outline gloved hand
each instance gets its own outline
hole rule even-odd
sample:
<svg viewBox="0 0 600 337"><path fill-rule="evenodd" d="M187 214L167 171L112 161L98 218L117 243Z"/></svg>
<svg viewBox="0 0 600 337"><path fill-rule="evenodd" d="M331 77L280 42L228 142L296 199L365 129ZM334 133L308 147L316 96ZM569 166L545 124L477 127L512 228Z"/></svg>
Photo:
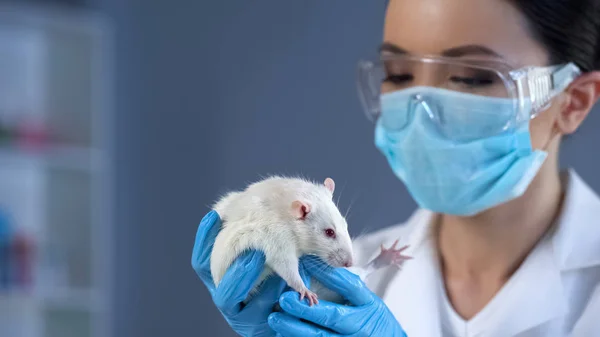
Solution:
<svg viewBox="0 0 600 337"><path fill-rule="evenodd" d="M285 290L287 285L280 277L275 275L266 280L259 290L244 307L243 303L263 270L265 259L263 252L251 251L242 255L234 261L227 271L218 287L215 288L210 271L210 256L215 239L220 229L220 216L214 211L210 211L202 220L197 231L191 262L194 269L208 289L215 304L233 330L242 336L272 337L277 335L268 325L267 320L280 296Z"/></svg>
<svg viewBox="0 0 600 337"><path fill-rule="evenodd" d="M268 321L269 325L283 337L305 337L309 336L330 337L350 336L357 337L377 336L396 337L407 337L405 332L387 307L379 297L369 290L359 277L345 269L329 267L315 257L307 257L302 259L302 263L308 275L319 281L326 287L338 293L353 305L341 305L320 300L318 304L311 307L305 300L301 301L295 292L287 292L282 295L279 302L284 313L274 313L269 316Z"/></svg>

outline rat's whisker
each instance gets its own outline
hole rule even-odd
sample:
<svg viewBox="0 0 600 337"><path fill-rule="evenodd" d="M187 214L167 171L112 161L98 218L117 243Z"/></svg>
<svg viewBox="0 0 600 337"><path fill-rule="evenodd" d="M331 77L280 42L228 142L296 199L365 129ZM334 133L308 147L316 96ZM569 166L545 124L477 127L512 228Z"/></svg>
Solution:
<svg viewBox="0 0 600 337"><path fill-rule="evenodd" d="M351 201L349 205L345 215L344 218L347 218L349 215L353 205L354 205L355 202L358 198L358 196L355 196Z"/></svg>
<svg viewBox="0 0 600 337"><path fill-rule="evenodd" d="M368 234L368 229L366 228L362 228L360 232L355 236L351 239L354 241L354 240L358 240L364 237Z"/></svg>
<svg viewBox="0 0 600 337"><path fill-rule="evenodd" d="M336 205L338 208L339 210L339 201L340 201L344 191L347 183L344 183L341 188L339 193L338 196L337 200Z"/></svg>

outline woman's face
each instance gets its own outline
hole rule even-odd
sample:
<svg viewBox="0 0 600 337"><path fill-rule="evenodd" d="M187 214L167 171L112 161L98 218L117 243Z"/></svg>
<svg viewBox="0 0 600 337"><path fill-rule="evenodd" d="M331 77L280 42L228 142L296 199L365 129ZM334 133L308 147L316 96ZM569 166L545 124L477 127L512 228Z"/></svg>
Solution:
<svg viewBox="0 0 600 337"><path fill-rule="evenodd" d="M472 58L496 60L500 57L506 62L517 68L525 66L548 66L548 54L544 47L534 39L528 29L525 17L508 1L498 0L391 0L387 10L384 31L384 42L400 48L411 54L423 54L446 55L449 50L453 51L452 55L461 58ZM555 104L548 111L544 111L532 120L530 127L532 144L535 149L544 149L552 138L554 125L559 106ZM488 51L497 54L491 56Z"/></svg>

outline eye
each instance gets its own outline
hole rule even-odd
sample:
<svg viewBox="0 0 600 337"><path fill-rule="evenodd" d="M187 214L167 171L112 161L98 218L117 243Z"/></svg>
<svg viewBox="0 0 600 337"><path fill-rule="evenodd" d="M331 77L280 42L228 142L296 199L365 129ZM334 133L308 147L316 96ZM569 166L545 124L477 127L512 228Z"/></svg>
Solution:
<svg viewBox="0 0 600 337"><path fill-rule="evenodd" d="M413 76L410 74L388 74L384 80L384 82L390 82L394 84L399 85L404 84L413 80Z"/></svg>
<svg viewBox="0 0 600 337"><path fill-rule="evenodd" d="M336 236L335 231L332 229L326 229L325 232L326 236L330 237L331 238L335 238Z"/></svg>
<svg viewBox="0 0 600 337"><path fill-rule="evenodd" d="M494 84L494 80L489 78L481 77L461 77L453 76L449 79L454 83L459 84L476 87L474 86L484 86Z"/></svg>

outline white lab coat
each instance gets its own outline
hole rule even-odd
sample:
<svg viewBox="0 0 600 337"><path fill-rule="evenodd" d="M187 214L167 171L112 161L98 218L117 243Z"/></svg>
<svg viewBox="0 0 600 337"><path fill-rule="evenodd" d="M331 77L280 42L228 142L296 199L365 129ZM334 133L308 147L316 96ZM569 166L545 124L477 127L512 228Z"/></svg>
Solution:
<svg viewBox="0 0 600 337"><path fill-rule="evenodd" d="M504 286L496 297L503 296L502 301L507 304L490 312L485 308L473 318L479 321L464 337L587 337L600 336L600 199L580 178L574 171L570 170L567 175L567 193L564 207L556 230L539 243L508 283L510 287ZM411 245L405 252L412 257L399 272L393 268L382 269L370 275L366 282L370 289L381 297L410 337L444 337L441 328L443 309L437 291L443 288L435 252L429 235L431 212L419 209L405 223L374 232L356 241L355 248L358 263L364 263L378 255L380 243L389 246L399 237L401 245Z"/></svg>

